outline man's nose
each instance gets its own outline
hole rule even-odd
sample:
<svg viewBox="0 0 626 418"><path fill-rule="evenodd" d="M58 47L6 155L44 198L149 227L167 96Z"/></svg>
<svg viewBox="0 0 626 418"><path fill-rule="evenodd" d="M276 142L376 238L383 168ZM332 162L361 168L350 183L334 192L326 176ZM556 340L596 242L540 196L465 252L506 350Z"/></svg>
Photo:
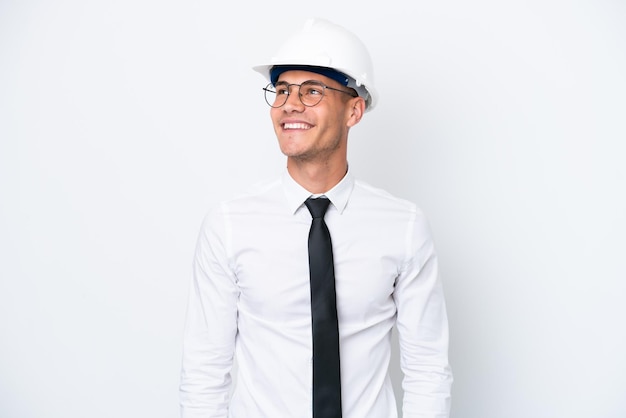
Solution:
<svg viewBox="0 0 626 418"><path fill-rule="evenodd" d="M305 106L300 99L299 86L295 85L290 86L290 92L284 105L286 111L302 111Z"/></svg>

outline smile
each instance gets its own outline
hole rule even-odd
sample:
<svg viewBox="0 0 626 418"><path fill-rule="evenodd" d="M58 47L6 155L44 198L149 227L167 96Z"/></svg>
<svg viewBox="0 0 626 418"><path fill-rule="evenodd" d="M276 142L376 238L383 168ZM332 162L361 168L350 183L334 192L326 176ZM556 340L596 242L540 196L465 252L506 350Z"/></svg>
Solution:
<svg viewBox="0 0 626 418"><path fill-rule="evenodd" d="M288 129L293 129L306 130L311 128L311 125L304 123L284 123L283 125L283 129L290 130Z"/></svg>

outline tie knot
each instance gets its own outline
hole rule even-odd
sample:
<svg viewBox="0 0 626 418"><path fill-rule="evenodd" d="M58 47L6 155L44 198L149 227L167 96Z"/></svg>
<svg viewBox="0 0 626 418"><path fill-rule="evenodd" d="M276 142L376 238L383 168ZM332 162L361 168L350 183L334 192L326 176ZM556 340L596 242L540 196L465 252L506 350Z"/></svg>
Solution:
<svg viewBox="0 0 626 418"><path fill-rule="evenodd" d="M308 198L305 202L305 204L309 210L313 218L323 218L328 207L331 201L327 198Z"/></svg>

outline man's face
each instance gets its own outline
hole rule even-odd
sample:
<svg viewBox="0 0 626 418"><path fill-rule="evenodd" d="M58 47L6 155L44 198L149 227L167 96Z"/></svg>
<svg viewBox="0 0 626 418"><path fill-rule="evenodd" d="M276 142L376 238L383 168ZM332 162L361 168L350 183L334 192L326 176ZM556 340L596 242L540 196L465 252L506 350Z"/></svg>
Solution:
<svg viewBox="0 0 626 418"><path fill-rule="evenodd" d="M332 159L345 157L349 127L354 124L351 120L353 101L358 100L346 94L328 89L325 90L324 95L320 103L312 107L305 106L298 97L298 86L291 86L290 94L285 104L278 108L271 108L270 114L281 150L288 158L303 161L314 161L327 162ZM288 71L281 74L277 82L277 87L284 83L291 84L300 84L309 80L319 81L327 86L346 91L350 90L333 80L320 74L304 71Z"/></svg>

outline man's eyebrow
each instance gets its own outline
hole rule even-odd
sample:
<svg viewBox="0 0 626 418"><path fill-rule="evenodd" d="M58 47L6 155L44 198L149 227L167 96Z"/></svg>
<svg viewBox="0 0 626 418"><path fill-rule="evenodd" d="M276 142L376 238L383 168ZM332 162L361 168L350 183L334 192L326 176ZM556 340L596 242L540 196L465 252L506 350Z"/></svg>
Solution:
<svg viewBox="0 0 626 418"><path fill-rule="evenodd" d="M290 84L285 81L278 81L274 84L277 85L288 85Z"/></svg>

